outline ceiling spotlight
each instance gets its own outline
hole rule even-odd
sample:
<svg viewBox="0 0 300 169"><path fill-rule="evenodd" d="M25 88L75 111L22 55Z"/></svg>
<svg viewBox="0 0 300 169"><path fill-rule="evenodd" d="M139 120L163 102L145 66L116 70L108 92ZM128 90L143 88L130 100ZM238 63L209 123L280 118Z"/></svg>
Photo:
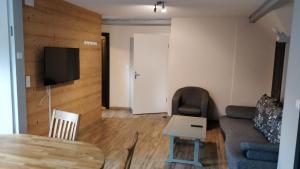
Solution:
<svg viewBox="0 0 300 169"><path fill-rule="evenodd" d="M166 13L167 11L167 10L164 3L163 2L161 12Z"/></svg>
<svg viewBox="0 0 300 169"><path fill-rule="evenodd" d="M154 11L156 14L157 10L157 6L160 6L161 4L161 12L165 13L167 10L165 6L165 2L163 1L159 1L155 3L154 6Z"/></svg>

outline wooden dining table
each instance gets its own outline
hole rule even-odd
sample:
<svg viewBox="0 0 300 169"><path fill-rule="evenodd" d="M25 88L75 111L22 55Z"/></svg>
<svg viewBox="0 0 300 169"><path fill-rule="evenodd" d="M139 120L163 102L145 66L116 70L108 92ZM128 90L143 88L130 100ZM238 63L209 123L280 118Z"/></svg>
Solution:
<svg viewBox="0 0 300 169"><path fill-rule="evenodd" d="M45 137L30 135L0 135L0 169L5 169L3 168L12 169L99 169L103 167L104 163L104 155L101 149L91 144L82 142L72 141L63 140Z"/></svg>

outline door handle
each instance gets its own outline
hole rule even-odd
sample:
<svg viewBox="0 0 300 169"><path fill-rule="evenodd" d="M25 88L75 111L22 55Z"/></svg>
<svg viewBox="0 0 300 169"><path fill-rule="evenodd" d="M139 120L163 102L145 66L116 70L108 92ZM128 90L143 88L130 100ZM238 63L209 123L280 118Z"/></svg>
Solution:
<svg viewBox="0 0 300 169"><path fill-rule="evenodd" d="M137 78L138 77L141 75L135 71L134 76L136 80Z"/></svg>

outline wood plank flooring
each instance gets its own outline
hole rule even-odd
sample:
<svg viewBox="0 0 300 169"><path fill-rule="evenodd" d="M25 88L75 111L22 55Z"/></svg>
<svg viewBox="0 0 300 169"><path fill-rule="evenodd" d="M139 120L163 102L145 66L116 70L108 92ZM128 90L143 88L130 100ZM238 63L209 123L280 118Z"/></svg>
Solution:
<svg viewBox="0 0 300 169"><path fill-rule="evenodd" d="M197 169L202 167L194 167L190 165L176 164L166 164L165 161L168 157L169 146L168 143L168 137L162 135L162 131L168 122L170 117L166 118L166 114L136 115L132 115L126 111L118 111L114 110L112 111L104 111L102 115L103 119L94 125L83 131L79 135L79 140L95 144L103 150L105 154L105 169L118 169L123 156L125 147L129 144L135 131L139 131L140 135L132 162L131 169ZM222 135L217 123L215 122L209 122L207 136L204 147L200 149L200 159L204 164L206 169L228 169L226 159L224 153L224 143ZM175 156L187 159L193 159L193 144L189 144L188 140L178 145L176 145Z"/></svg>

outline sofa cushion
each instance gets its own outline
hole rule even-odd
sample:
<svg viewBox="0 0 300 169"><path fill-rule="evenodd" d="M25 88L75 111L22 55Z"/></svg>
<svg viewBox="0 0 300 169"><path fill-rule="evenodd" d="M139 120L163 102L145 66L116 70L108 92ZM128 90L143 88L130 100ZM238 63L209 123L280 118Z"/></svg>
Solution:
<svg viewBox="0 0 300 169"><path fill-rule="evenodd" d="M228 160L228 164L230 167L230 169L254 169L250 167L258 168L271 169L276 169L277 163L273 162L266 161L252 160L246 158L246 157L240 149L240 143L249 141L250 142L254 142L264 144L268 142L264 136L253 127L254 124L252 120L243 119L231 118L225 116L220 118L220 126L222 130L225 135L225 147L226 155Z"/></svg>
<svg viewBox="0 0 300 169"><path fill-rule="evenodd" d="M255 115L256 107L252 107L240 106L229 105L228 107L227 105L225 112L226 110L226 113L227 117L238 118L249 119L253 119Z"/></svg>
<svg viewBox="0 0 300 169"><path fill-rule="evenodd" d="M187 105L183 105L179 107L178 110L180 113L188 115L199 115L201 112L200 108L193 106Z"/></svg>
<svg viewBox="0 0 300 169"><path fill-rule="evenodd" d="M252 142L261 143L263 144L268 142L264 136L253 127L253 121L244 119L237 119L226 117L221 117L220 120L220 126L225 134L225 145L234 158L242 159L246 158L245 157L240 149L240 143L243 142Z"/></svg>
<svg viewBox="0 0 300 169"><path fill-rule="evenodd" d="M249 142L264 143L268 143L265 137L253 127L254 124L252 120L244 119L238 119L224 116L219 118L221 119L219 120L221 129L222 129L226 136L226 140L229 139L231 140L232 139L237 141L238 143L236 146L235 144L236 150L240 151L239 144L242 142Z"/></svg>
<svg viewBox="0 0 300 169"><path fill-rule="evenodd" d="M255 160L268 161L277 162L278 160L279 145L271 144L261 144L249 142L243 142L240 144L240 148L242 152L243 152L247 159Z"/></svg>
<svg viewBox="0 0 300 169"><path fill-rule="evenodd" d="M242 160L237 162L237 168L235 169L277 169L277 163L273 162L266 161L254 160ZM230 169L234 169L236 168L232 168Z"/></svg>

